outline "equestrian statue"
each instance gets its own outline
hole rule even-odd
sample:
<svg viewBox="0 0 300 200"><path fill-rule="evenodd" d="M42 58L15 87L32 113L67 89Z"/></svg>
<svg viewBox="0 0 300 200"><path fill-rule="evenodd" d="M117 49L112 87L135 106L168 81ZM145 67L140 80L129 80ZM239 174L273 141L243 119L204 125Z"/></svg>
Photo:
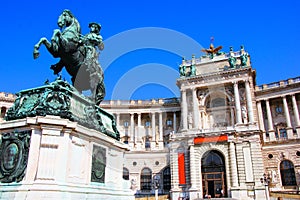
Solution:
<svg viewBox="0 0 300 200"><path fill-rule="evenodd" d="M59 62L51 66L51 68L57 76L64 67L71 77L72 85L80 92L86 90L90 90L96 105L99 105L104 98L105 94L104 77L103 71L98 60L99 54L99 50L103 50L104 46L101 34L100 36L101 25L97 23L93 22L89 24L90 31L91 32L85 35L81 35L81 29L78 21L71 12L70 10L64 10L58 19L57 23L60 29L55 29L50 43L45 37L40 39L38 43L34 47L33 55L35 59L39 57L39 49L42 44L44 44L51 55L55 58L60 58Z"/></svg>

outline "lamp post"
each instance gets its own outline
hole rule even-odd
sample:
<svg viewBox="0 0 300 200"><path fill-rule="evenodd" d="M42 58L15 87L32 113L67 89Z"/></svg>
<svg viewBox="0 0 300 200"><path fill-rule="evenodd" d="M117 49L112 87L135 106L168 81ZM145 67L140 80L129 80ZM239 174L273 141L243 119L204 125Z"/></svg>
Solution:
<svg viewBox="0 0 300 200"><path fill-rule="evenodd" d="M268 175L264 173L262 178L260 179L261 183L265 185L266 200L270 200L269 195L269 189L270 177L269 173Z"/></svg>
<svg viewBox="0 0 300 200"><path fill-rule="evenodd" d="M153 183L153 187L155 190L155 200L158 200L158 190L160 186L159 180L160 182L160 176L159 175L155 175L154 178Z"/></svg>

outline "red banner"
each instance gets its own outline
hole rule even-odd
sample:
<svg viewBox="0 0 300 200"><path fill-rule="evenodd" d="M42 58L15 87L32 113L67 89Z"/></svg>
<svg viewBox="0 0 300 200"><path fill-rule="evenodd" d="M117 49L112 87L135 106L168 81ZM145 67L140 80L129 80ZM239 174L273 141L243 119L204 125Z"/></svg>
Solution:
<svg viewBox="0 0 300 200"><path fill-rule="evenodd" d="M178 166L179 180L179 184L186 184L185 171L185 157L184 153L178 153Z"/></svg>
<svg viewBox="0 0 300 200"><path fill-rule="evenodd" d="M226 135L220 135L218 136L202 137L200 137L194 138L194 144L208 143L217 142L223 142L228 140L228 136Z"/></svg>

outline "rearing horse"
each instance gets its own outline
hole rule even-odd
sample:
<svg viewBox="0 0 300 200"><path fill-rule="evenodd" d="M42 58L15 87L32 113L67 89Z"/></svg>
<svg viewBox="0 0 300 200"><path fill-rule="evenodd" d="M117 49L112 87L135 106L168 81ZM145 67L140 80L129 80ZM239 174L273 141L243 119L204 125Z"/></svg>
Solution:
<svg viewBox="0 0 300 200"><path fill-rule="evenodd" d="M51 68L54 72L54 74L58 74L64 66L67 72L71 75L72 84L80 93L81 91L91 89L96 104L99 104L103 99L105 95L105 89L103 79L103 72L97 59L97 55L92 62L92 64L90 59L86 59L86 48L82 41L81 32L80 26L78 21L71 12L70 10L64 10L58 19L57 23L62 32L58 29L55 29L50 43L45 37L41 38L39 42L34 46L34 50L33 54L35 59L39 57L39 53L38 49L40 48L41 44L44 44L51 55L55 58L60 58L59 62L51 66ZM91 65L92 65L95 72L92 75L89 69Z"/></svg>

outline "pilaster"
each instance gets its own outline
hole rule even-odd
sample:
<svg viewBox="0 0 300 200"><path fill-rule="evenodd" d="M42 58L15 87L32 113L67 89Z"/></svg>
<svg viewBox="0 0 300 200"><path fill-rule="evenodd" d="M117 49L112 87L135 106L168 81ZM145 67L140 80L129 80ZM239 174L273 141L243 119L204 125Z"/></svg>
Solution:
<svg viewBox="0 0 300 200"><path fill-rule="evenodd" d="M192 128L199 129L199 108L197 96L196 92L197 92L196 88L193 88L192 91L193 107L193 119L194 117L193 121L194 125L193 123L194 127Z"/></svg>
<svg viewBox="0 0 300 200"><path fill-rule="evenodd" d="M238 181L237 164L236 155L235 144L234 142L230 142L229 145L230 164L231 170L231 186L234 187L238 187L239 183L238 185Z"/></svg>
<svg viewBox="0 0 300 200"><path fill-rule="evenodd" d="M37 126L32 126L31 128L32 130L30 142L30 149L28 157L27 170L26 169L25 181L28 183L30 183L34 181L35 180L38 169L39 155L41 140L41 131L39 127Z"/></svg>
<svg viewBox="0 0 300 200"><path fill-rule="evenodd" d="M187 104L186 94L186 90L182 90L181 93L181 112L182 128L183 130L187 130Z"/></svg>

